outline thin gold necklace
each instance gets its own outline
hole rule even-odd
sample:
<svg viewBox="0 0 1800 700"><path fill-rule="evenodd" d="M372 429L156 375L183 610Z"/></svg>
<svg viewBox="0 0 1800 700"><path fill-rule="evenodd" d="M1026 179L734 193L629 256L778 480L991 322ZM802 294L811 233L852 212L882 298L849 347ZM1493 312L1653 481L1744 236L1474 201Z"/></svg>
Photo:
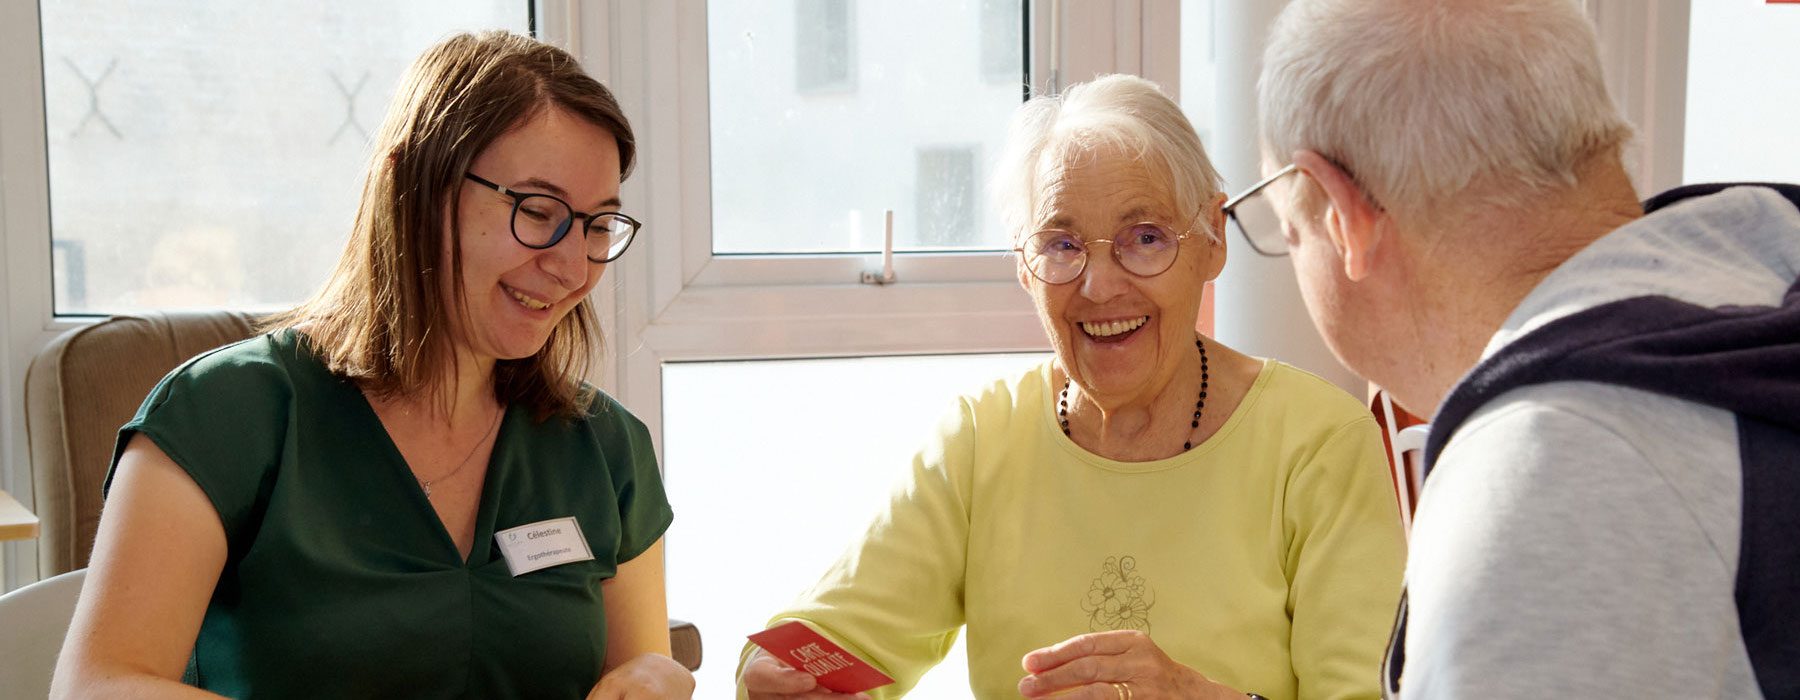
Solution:
<svg viewBox="0 0 1800 700"><path fill-rule="evenodd" d="M471 461L473 456L495 431L505 411L503 407L495 411L495 417L488 431L484 433L481 439L476 442L458 465L450 472L434 479L424 479L414 475L425 495L429 500L432 495L431 487L433 483L446 480L456 475Z"/></svg>

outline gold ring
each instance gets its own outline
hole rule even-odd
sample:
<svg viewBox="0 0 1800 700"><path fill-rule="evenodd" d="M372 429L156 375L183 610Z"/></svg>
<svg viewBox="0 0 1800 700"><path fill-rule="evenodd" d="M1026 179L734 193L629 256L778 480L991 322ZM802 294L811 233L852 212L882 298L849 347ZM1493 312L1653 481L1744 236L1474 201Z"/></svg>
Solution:
<svg viewBox="0 0 1800 700"><path fill-rule="evenodd" d="M1113 682L1111 684L1115 690L1118 700L1131 700L1132 696L1132 692L1127 682Z"/></svg>

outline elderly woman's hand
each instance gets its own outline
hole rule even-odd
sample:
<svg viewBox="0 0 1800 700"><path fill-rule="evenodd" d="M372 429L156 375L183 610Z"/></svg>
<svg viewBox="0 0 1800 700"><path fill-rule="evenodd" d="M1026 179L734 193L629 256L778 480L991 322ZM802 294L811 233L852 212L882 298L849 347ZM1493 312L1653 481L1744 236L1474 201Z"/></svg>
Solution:
<svg viewBox="0 0 1800 700"><path fill-rule="evenodd" d="M589 700L659 700L692 698L696 680L687 669L670 657L659 654L647 653L628 660L605 674L599 683L588 695Z"/></svg>
<svg viewBox="0 0 1800 700"><path fill-rule="evenodd" d="M742 682L750 700L869 700L866 694L841 694L818 686L816 680L812 675L793 668L780 660L759 649L746 663L742 675Z"/></svg>
<svg viewBox="0 0 1800 700"><path fill-rule="evenodd" d="M1030 652L1021 661L1029 675L1019 683L1019 692L1028 698L1053 696L1075 700L1137 700L1233 698L1239 700L1246 696L1209 680L1198 672L1172 660L1143 632L1128 630L1079 635L1056 645Z"/></svg>

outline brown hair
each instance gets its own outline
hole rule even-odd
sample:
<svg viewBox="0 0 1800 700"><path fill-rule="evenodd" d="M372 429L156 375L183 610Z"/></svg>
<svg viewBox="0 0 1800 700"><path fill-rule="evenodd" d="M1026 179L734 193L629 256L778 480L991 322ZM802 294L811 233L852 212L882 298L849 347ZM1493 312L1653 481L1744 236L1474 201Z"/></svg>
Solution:
<svg viewBox="0 0 1800 700"><path fill-rule="evenodd" d="M472 160L496 138L546 108L556 106L611 132L618 144L622 179L630 174L634 159L634 137L624 114L609 90L583 72L575 59L562 49L516 34L496 31L452 36L427 50L407 71L377 135L350 240L328 282L311 300L268 321L267 329L298 329L332 372L355 380L377 395L423 394L448 401L434 381L454 356L448 332L450 315L466 313L459 246L449 246L453 303L445 304L439 261L443 259L446 222L455 239L461 236L456 206L449 206ZM531 357L497 362L494 377L497 399L525 404L539 417L584 415L593 396L582 378L600 350L599 326L589 301L584 298L554 329L543 348Z"/></svg>

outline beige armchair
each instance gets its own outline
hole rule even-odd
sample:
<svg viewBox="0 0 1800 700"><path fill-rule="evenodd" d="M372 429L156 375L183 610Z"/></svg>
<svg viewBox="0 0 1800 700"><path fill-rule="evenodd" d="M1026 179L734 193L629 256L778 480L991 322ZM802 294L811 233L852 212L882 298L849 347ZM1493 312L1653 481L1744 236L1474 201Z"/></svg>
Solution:
<svg viewBox="0 0 1800 700"><path fill-rule="evenodd" d="M154 385L176 366L201 352L252 336L254 319L248 314L226 312L193 312L117 316L64 333L37 355L28 369L26 385L26 415L35 499L35 511L40 518L39 576L46 577L85 567L92 547L101 508L101 485L109 467L118 429L131 418Z"/></svg>
<svg viewBox="0 0 1800 700"><path fill-rule="evenodd" d="M38 574L45 578L85 567L94 541L101 508L101 486L109 467L118 429L133 416L146 395L164 375L189 358L207 350L253 336L255 317L238 312L172 312L116 316L70 331L57 338L31 361L26 383L26 418L35 496L35 510L41 521ZM690 622L670 621L674 657L689 669L697 669L702 659L699 631Z"/></svg>

